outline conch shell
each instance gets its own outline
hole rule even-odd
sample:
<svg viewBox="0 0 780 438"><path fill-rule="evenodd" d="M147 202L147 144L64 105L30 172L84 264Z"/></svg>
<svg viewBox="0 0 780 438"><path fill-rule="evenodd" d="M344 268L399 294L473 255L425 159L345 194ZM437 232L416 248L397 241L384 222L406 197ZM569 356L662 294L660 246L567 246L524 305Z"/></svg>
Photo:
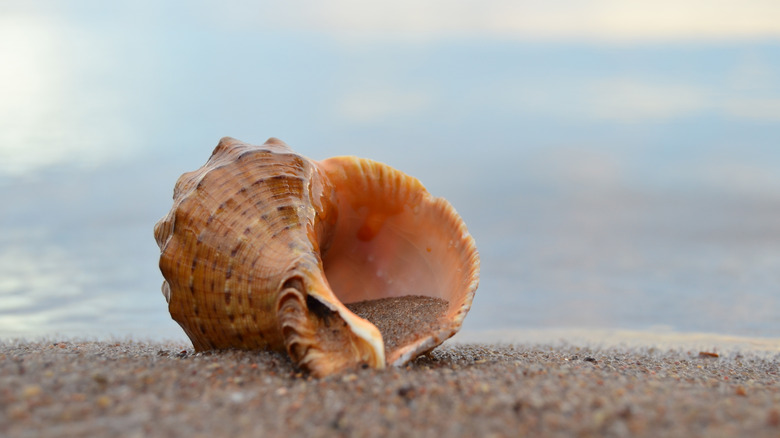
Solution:
<svg viewBox="0 0 780 438"><path fill-rule="evenodd" d="M155 225L155 236L161 252L159 265L165 280L162 287L172 318L180 324L198 351L233 348L285 350L297 365L319 377L362 365L381 369L387 365L401 365L441 344L459 330L478 286L479 260L475 244L460 217L445 199L432 197L418 180L379 162L353 157L336 157L317 162L296 154L283 142L272 137L263 146L252 146L228 137L222 139L203 168L182 175L175 185L173 209ZM384 337L403 325L409 330L390 345ZM409 298L411 303L392 315L392 303ZM438 311L420 311L425 301L442 304ZM374 303L364 315L376 324L356 314L362 303Z"/></svg>

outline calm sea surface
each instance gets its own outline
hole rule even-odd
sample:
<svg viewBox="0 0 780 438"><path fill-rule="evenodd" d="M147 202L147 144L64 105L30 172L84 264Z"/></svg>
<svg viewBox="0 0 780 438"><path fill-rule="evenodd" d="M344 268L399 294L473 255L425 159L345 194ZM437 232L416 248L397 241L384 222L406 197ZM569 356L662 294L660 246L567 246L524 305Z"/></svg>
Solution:
<svg viewBox="0 0 780 438"><path fill-rule="evenodd" d="M153 224L170 209L173 185L180 174L203 165L222 135L258 144L275 135L312 159L352 154L386 162L420 179L434 195L446 197L463 216L478 245L482 261L481 284L463 330L588 329L695 332L780 339L780 42L744 41L621 44L475 37L365 39L312 31L232 25L192 13L141 11L128 6L117 10L97 9L5 10L0 17L0 243L0 340L17 337L68 336L186 339L169 316L160 290L159 253L152 234Z"/></svg>

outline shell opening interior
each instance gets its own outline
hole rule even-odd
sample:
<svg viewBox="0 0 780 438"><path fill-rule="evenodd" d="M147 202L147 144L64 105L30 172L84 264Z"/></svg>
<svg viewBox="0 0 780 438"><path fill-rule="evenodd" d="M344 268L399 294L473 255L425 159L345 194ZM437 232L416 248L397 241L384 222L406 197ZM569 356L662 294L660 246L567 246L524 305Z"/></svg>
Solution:
<svg viewBox="0 0 780 438"><path fill-rule="evenodd" d="M433 205L424 207L407 205L391 215L379 213L368 205L355 208L346 201L339 204L338 224L330 246L322 258L326 278L337 298L353 312L374 324L382 334L388 362L393 363L403 349L431 337L447 339L454 332L450 321L445 318L450 307L461 305L452 294L459 289L461 260L452 247L451 230L435 218L440 213Z"/></svg>
<svg viewBox="0 0 780 438"><path fill-rule="evenodd" d="M408 207L401 214L374 220L381 223L369 236L365 231L365 223L372 220L370 212L340 209L339 222L332 244L323 257L325 275L335 295L345 304L369 300L413 295L439 298L447 300L449 278L442 270L439 261L434 258L441 245L433 236L427 236L425 227L415 223L415 215Z"/></svg>

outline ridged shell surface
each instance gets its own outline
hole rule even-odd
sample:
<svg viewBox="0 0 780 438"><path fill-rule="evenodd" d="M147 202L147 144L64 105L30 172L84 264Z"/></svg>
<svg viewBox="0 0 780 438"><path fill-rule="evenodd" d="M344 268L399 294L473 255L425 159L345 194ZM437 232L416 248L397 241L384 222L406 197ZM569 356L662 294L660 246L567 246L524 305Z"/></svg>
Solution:
<svg viewBox="0 0 780 438"><path fill-rule="evenodd" d="M319 377L362 365L381 368L387 364L400 365L433 348L457 332L470 307L478 282L479 260L474 242L459 216L445 199L432 197L418 180L379 162L351 157L338 157L316 162L293 152L285 143L273 138L258 147L229 138L223 138L204 167L182 175L175 186L173 209L155 225L155 236L161 251L160 268L165 279L163 290L172 316L182 327L198 351L229 348L285 350L300 367ZM438 313L421 313L408 305L396 314L387 312L389 304L414 296L444 304ZM397 337L394 332L404 327L412 327Z"/></svg>

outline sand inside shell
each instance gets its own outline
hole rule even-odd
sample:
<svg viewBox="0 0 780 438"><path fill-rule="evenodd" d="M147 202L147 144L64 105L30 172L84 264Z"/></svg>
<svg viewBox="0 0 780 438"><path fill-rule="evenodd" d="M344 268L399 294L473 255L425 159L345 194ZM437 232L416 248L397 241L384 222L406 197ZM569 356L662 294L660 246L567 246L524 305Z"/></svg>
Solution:
<svg viewBox="0 0 780 438"><path fill-rule="evenodd" d="M448 308L448 302L442 299L422 296L404 296L362 301L345 304L348 309L357 315L368 320L378 328L382 335L386 352L388 356L397 348L407 344L439 328L441 317Z"/></svg>

